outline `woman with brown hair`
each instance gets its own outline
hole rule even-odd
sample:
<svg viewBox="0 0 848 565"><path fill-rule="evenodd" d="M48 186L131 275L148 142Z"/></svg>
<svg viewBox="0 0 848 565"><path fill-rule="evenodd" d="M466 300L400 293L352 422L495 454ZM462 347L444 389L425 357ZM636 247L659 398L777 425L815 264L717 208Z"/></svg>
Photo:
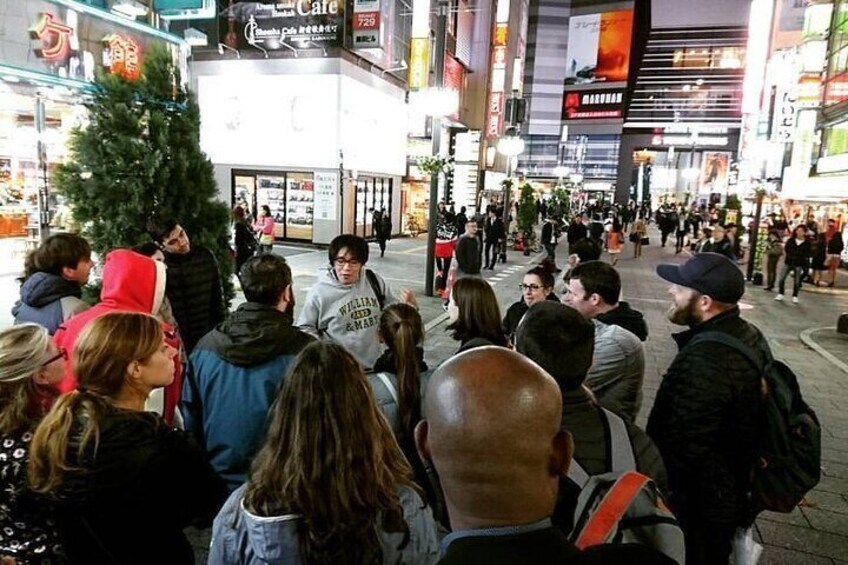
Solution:
<svg viewBox="0 0 848 565"><path fill-rule="evenodd" d="M477 347L488 345L507 346L508 342L502 326L500 310L496 296L490 284L483 279L471 277L465 277L457 280L453 287L448 307L449 323L447 329L452 331L452 337L461 343L458 353Z"/></svg>
<svg viewBox="0 0 848 565"><path fill-rule="evenodd" d="M54 386L64 377L63 361L65 353L53 344L46 328L35 324L21 324L0 332L0 488L3 494L0 498L0 562L15 562L36 564L64 562L64 555L50 505L35 499L26 487L26 470L33 431L59 393Z"/></svg>
<svg viewBox="0 0 848 565"><path fill-rule="evenodd" d="M359 363L341 346L327 342L315 342L303 350L289 373L270 414L267 439L255 459L247 483L232 494L215 520L209 562L219 564L239 563L316 564L433 563L438 559L435 527L430 510L423 503L413 485L410 469L377 406Z"/></svg>
<svg viewBox="0 0 848 565"><path fill-rule="evenodd" d="M159 416L144 412L144 404L152 390L166 386L174 379L174 349L168 345L159 321L151 315L114 311L89 322L77 341L74 350L76 389L61 397L37 427L32 443L29 467L30 489L56 502L58 525L71 563L194 563L193 551L183 532L185 526L210 520L227 494L223 483L206 460L205 454L182 433L167 426Z"/></svg>

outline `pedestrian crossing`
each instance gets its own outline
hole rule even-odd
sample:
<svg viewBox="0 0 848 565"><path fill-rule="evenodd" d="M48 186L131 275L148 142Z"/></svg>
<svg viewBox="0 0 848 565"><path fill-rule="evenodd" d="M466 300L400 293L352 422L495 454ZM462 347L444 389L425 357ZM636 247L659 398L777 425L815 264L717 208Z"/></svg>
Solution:
<svg viewBox="0 0 848 565"><path fill-rule="evenodd" d="M515 274L519 271L526 269L526 265L513 265L501 270L491 273L486 279L490 284L494 286Z"/></svg>

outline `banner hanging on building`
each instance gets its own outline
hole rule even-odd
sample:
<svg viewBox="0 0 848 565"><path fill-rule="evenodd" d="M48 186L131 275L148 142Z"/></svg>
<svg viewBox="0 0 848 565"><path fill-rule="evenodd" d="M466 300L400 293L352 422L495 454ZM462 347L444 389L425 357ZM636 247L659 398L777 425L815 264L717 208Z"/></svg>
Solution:
<svg viewBox="0 0 848 565"><path fill-rule="evenodd" d="M265 1L261 2L235 0L223 11L219 21L221 28L221 37L225 37L230 23L235 24L237 43L236 48L248 48L252 47L267 51L311 49L341 46L344 32L344 2L340 0L299 0Z"/></svg>
<svg viewBox="0 0 848 565"><path fill-rule="evenodd" d="M624 96L624 89L606 89L595 91L569 91L564 93L562 120L622 118L624 106L623 100Z"/></svg>
<svg viewBox="0 0 848 565"><path fill-rule="evenodd" d="M604 81L627 81L633 28L633 10L619 10L597 14L571 17L569 24L566 69L566 84L583 84Z"/></svg>

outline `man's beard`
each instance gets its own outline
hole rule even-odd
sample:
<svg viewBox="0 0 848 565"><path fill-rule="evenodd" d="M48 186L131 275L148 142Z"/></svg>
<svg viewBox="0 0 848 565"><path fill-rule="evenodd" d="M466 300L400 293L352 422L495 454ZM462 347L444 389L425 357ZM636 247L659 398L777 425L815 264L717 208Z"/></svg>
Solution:
<svg viewBox="0 0 848 565"><path fill-rule="evenodd" d="M696 294L691 297L689 301L685 305L679 306L673 303L666 313L667 318L674 324L684 326L694 326L698 324L700 320L696 306L699 296Z"/></svg>

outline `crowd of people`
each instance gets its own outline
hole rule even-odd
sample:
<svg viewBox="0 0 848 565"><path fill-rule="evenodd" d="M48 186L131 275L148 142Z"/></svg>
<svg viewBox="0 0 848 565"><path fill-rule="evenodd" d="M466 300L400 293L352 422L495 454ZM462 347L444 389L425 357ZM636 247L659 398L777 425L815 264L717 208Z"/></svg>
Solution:
<svg viewBox="0 0 848 565"><path fill-rule="evenodd" d="M734 531L750 526L755 516L746 499L757 431L759 373L735 351L695 337L702 332L725 332L744 342L766 361L772 357L761 332L741 318L737 303L744 292L743 275L730 257L705 248L683 265L660 265L656 274L670 284L669 320L688 329L673 336L680 349L664 378L644 431L635 423L641 407L648 328L643 315L623 300L623 282L614 265L628 225L643 245L648 209L587 210L566 227L569 262L560 284L554 249L561 234L560 216L545 214L542 235L549 259L523 274L519 299L503 313L493 289L479 273L495 266L505 239L502 210L489 209L485 219L450 213L442 206L438 238L452 248L440 265L444 285L454 256L458 273L446 297L447 330L458 343L457 353L434 369L424 360L424 328L415 296L408 288L395 293L385 278L368 266L370 248L360 236L341 234L329 244L326 266L295 317L294 280L286 259L270 251L236 260L245 302L227 313L214 255L193 243L175 218L150 222L151 244L108 252L103 260L101 302L89 308L79 299L92 265L90 247L80 235L54 234L28 257L14 327L0 332L0 484L0 555L5 563L194 563L185 527L212 528L209 563L423 563L628 563L728 564ZM637 471L650 480L658 508L670 507L682 531L678 550L622 540L583 546L574 515L587 479L613 471ZM274 226L267 214L249 227L239 210L244 245ZM624 450L632 468L619 468L617 453ZM692 223L676 212L675 229ZM599 260L606 248L613 264Z"/></svg>

